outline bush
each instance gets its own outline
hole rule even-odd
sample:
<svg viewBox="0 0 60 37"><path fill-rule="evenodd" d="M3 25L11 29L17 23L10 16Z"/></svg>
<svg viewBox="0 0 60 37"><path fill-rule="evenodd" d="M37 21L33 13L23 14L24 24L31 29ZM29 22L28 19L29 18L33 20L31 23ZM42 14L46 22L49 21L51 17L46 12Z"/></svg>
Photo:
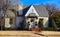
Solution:
<svg viewBox="0 0 60 37"><path fill-rule="evenodd" d="M44 31L55 31L55 29L51 27L47 27L49 28L44 28Z"/></svg>

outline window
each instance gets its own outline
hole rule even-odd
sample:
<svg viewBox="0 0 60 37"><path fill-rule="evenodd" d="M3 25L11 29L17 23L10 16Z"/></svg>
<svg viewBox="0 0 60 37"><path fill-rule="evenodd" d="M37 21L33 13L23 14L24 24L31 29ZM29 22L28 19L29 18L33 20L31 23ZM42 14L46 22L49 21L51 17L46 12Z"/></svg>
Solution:
<svg viewBox="0 0 60 37"><path fill-rule="evenodd" d="M13 20L14 19L10 18L10 24L13 24Z"/></svg>

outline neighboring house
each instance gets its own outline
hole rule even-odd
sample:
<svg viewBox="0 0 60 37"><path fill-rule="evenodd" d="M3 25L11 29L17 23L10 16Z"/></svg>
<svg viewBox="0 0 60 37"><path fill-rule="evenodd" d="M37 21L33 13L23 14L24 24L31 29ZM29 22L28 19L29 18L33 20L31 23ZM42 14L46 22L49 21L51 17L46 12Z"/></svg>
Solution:
<svg viewBox="0 0 60 37"><path fill-rule="evenodd" d="M33 20L38 27L39 20L41 23L42 21L42 27L47 27L48 25L49 16L48 11L44 6L40 5L31 5L23 9L23 11L21 15L19 11L19 14L18 14L20 18L21 16L20 20L23 20L19 23L20 25L22 21L23 24L21 24L26 26L24 28L29 26L26 24L30 24L31 20ZM39 23L39 25L40 25L40 24Z"/></svg>
<svg viewBox="0 0 60 37"><path fill-rule="evenodd" d="M15 6L11 6L6 10L5 14L4 18L5 16L4 20L5 18L5 25L4 23L5 27L6 28L15 29L16 27L16 21L18 9L18 5L13 5Z"/></svg>
<svg viewBox="0 0 60 37"><path fill-rule="evenodd" d="M14 27L15 23L16 23L15 20L15 16L14 12L10 11L12 10L7 10L7 12L5 14L5 28L9 28L12 27L10 28Z"/></svg>
<svg viewBox="0 0 60 37"><path fill-rule="evenodd" d="M19 10L23 10L22 9L22 6L20 5L11 5L13 6L9 6L7 10L5 11L0 10L0 25L2 28L3 29L9 29L7 28L12 29L16 29L18 25L17 23L19 22L19 18L21 18L17 16ZM20 11L20 12L21 12L22 11Z"/></svg>

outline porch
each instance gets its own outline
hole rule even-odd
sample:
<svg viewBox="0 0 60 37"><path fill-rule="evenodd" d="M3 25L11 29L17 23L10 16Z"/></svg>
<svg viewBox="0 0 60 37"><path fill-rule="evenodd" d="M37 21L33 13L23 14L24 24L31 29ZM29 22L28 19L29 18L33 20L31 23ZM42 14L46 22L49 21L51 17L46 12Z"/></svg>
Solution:
<svg viewBox="0 0 60 37"><path fill-rule="evenodd" d="M25 28L29 30L29 29L31 25L35 28L42 29L43 31L43 18L39 18L36 16L29 16L24 18L27 20L25 20L25 24L26 24ZM32 24L33 21L33 26Z"/></svg>

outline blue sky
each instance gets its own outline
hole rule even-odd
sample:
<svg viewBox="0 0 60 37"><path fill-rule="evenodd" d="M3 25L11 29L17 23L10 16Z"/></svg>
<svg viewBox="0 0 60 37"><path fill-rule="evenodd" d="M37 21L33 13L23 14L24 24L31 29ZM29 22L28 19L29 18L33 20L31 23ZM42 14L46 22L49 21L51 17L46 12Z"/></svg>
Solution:
<svg viewBox="0 0 60 37"><path fill-rule="evenodd" d="M44 4L49 3L50 4L54 4L58 6L60 6L60 0L19 0L20 2L21 3L25 5L36 4L36 5L39 4Z"/></svg>

